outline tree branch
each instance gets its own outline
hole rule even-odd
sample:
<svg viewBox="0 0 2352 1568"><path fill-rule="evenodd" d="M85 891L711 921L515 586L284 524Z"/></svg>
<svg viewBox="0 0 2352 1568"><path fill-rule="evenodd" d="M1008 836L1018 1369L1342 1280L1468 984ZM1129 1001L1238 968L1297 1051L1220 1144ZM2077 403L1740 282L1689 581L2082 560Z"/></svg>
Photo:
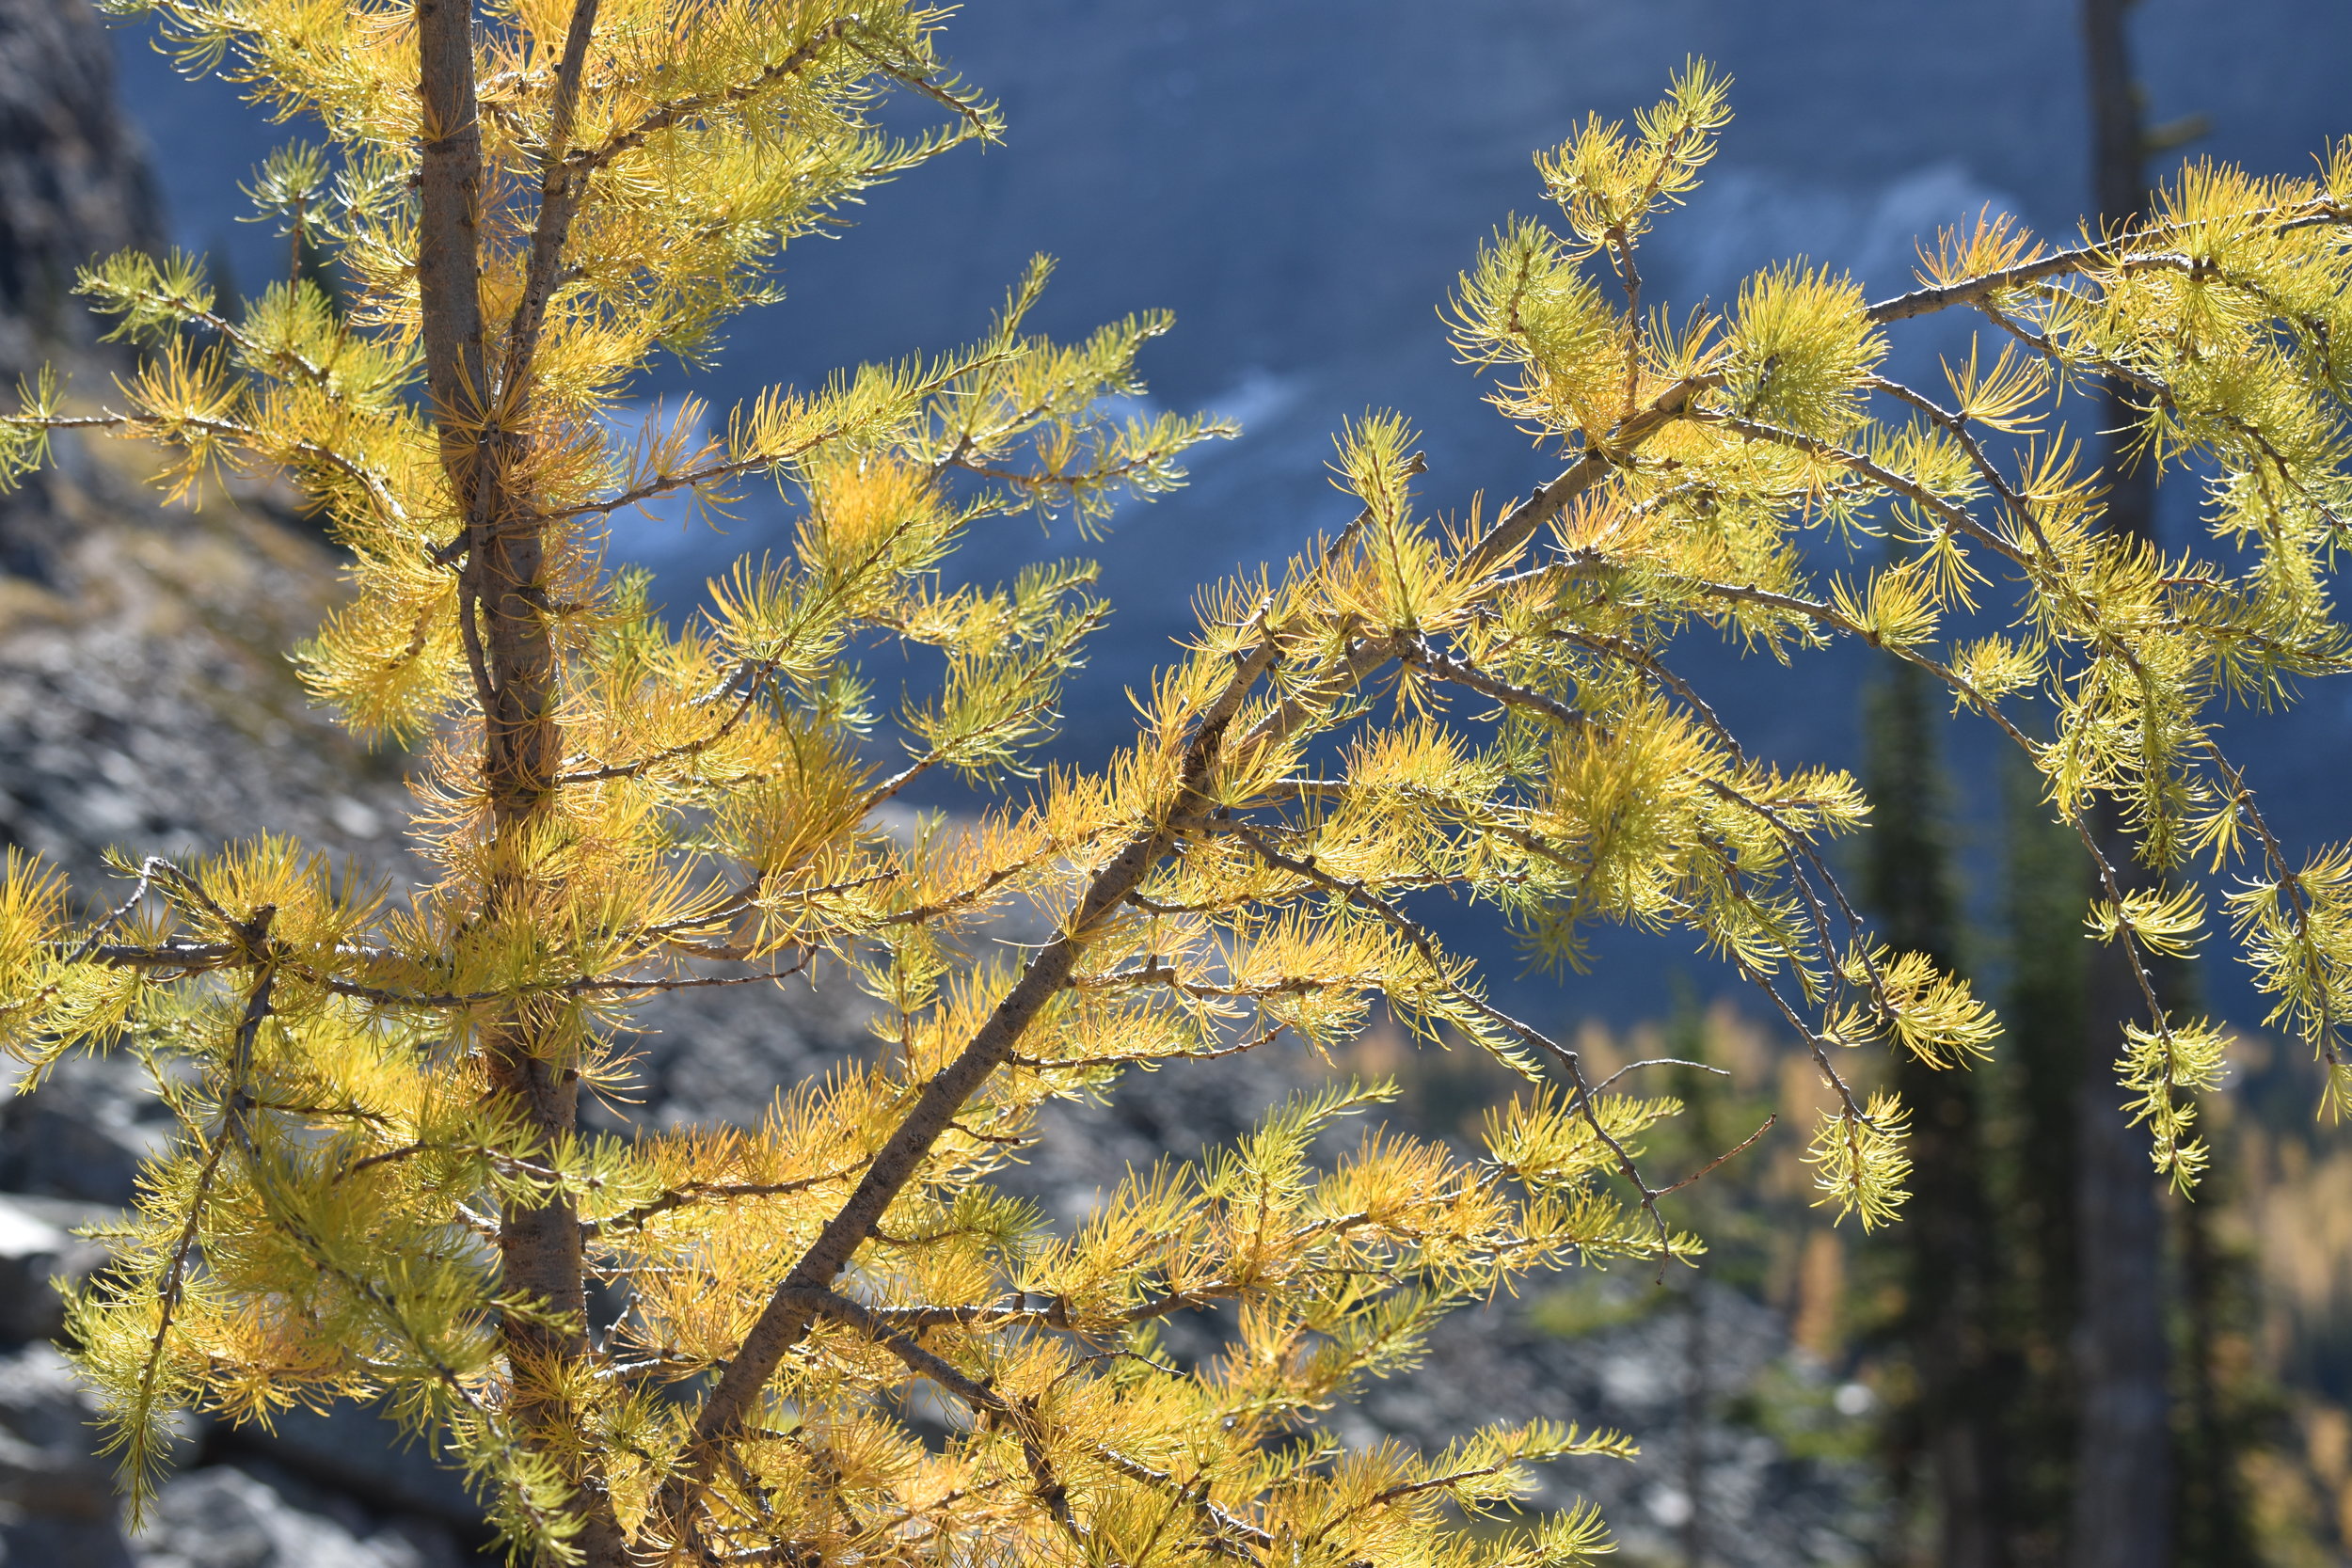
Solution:
<svg viewBox="0 0 2352 1568"><path fill-rule="evenodd" d="M2127 230L2104 242L2055 252L1992 273L1920 289L1870 305L1867 318L1876 325L1937 312L1955 306L1978 306L1998 293L2127 261L2126 248L2140 244L2161 245L2194 233L2199 225L2166 223ZM2328 195L2300 203L2248 214L2256 219L2275 219L2279 232L2323 225L2352 223L2352 208Z"/></svg>
<svg viewBox="0 0 2352 1568"><path fill-rule="evenodd" d="M600 0L575 0L555 85L547 143L542 154L540 201L523 288L508 329L507 357L501 381L502 397L509 402L521 397L532 372L536 348L562 262L563 252L589 177L587 170L573 171L568 158L582 75Z"/></svg>
<svg viewBox="0 0 2352 1568"><path fill-rule="evenodd" d="M1279 639L1269 626L1248 652L1237 655L1234 673L1196 725L1180 765L1178 786L1159 820L1136 834L1093 879L1059 937L1036 953L1024 974L955 1059L925 1086L852 1195L777 1289L702 1408L681 1465L655 1500L654 1516L683 1540L688 1512L715 1466L718 1453L745 1421L774 1368L806 1332L809 1312L794 1292L828 1287L913 1176L962 1103L1005 1062L1046 1002L1067 983L1083 950L1159 861L1169 842L1170 824L1205 805L1204 787L1226 745L1226 733L1250 691L1279 657ZM1465 556L1457 571L1482 577L1505 564L1546 522L1654 432L1682 417L1693 394L1717 382L1712 376L1679 380L1569 469L1515 510ZM1315 692L1287 699L1254 724L1238 744L1249 748L1295 733L1332 694L1351 688L1394 655L1388 640L1366 641L1350 653ZM1572 1062L1575 1054L1514 1019L1510 1028Z"/></svg>
<svg viewBox="0 0 2352 1568"><path fill-rule="evenodd" d="M596 147L570 153L567 159L576 177L584 182L589 175L637 147L653 135L714 108L743 103L800 73L829 45L859 24L858 17L841 17L818 28L807 40L749 81L714 92L691 95L663 103Z"/></svg>
<svg viewBox="0 0 2352 1568"><path fill-rule="evenodd" d="M829 1286L914 1174L964 1101L1006 1061L1036 1015L1069 979L1083 950L1160 858L1168 840L1168 828L1157 824L1136 835L1095 877L1059 936L1036 954L1021 977L955 1059L930 1082L872 1162L859 1186L778 1287L698 1415L692 1439L676 1476L663 1488L655 1512L674 1530L683 1530L686 1512L706 1482L720 1449L749 1417L760 1391L785 1354L805 1336L809 1316L801 1293ZM1224 736L1248 692L1274 662L1277 648L1270 634L1241 660L1220 694L1203 714L1184 752L1172 816L1195 806L1222 747Z"/></svg>
<svg viewBox="0 0 2352 1568"><path fill-rule="evenodd" d="M1369 911L1406 939L1429 964L1452 996L1492 1023L1561 1064L1569 1072L1572 1087L1570 1114L1581 1114L1596 1137L1612 1152L1619 1170L1640 1194L1641 1206L1659 1232L1661 1267L1674 1256L1672 1235L1654 1203L1658 1194L1641 1174L1629 1151L1599 1119L1594 1090L1583 1069L1581 1055L1532 1025L1500 1010L1475 991L1448 980L1446 960L1428 929L1359 880L1343 879L1319 868L1312 861L1285 855L1247 824L1221 821L1213 828L1240 838L1264 862Z"/></svg>

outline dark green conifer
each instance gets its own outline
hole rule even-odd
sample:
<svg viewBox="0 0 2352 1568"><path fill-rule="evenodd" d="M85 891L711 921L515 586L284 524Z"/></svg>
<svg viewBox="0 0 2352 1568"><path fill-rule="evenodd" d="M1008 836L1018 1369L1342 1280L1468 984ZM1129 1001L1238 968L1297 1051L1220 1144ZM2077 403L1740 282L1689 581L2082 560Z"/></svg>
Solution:
<svg viewBox="0 0 2352 1568"><path fill-rule="evenodd" d="M2000 1081L2001 1255L2004 1264L2004 1348L2014 1372L2015 1391L2007 1424L2013 1560L2022 1568L2062 1563L2071 1505L2075 1425L2074 1375L2070 1341L2077 1308L2077 1227L2074 1190L2077 1086L2084 1073L2085 957L2080 917L2090 876L2075 835L2051 820L2033 776L2022 764L2003 768L2005 922L2008 966Z"/></svg>
<svg viewBox="0 0 2352 1568"><path fill-rule="evenodd" d="M2008 1562L2006 1451L1998 1423L1993 1216L1987 1196L1981 1083L1978 1073L1935 1066L1908 1053L1897 1060L1896 1087L1913 1111L1914 1167L1909 1222L1893 1233L1905 1303L1894 1333L1912 1370L1911 1393L1892 1412L1890 1437L1899 1494L1914 1493L1932 1512L1935 1561L1947 1568L1991 1568ZM1867 777L1875 815L1867 864L1867 895L1890 946L1928 956L1941 971L1959 973L1963 955L1948 832L1948 799L1936 741L1936 702L1922 673L1908 665L1895 667L1869 693Z"/></svg>

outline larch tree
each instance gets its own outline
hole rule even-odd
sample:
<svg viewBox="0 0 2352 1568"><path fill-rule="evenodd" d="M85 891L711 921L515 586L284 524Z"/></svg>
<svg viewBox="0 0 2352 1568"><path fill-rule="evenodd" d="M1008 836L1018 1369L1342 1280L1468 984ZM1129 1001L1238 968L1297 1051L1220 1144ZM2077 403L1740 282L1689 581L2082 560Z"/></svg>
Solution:
<svg viewBox="0 0 2352 1568"><path fill-rule="evenodd" d="M2352 855L2292 859L2213 736L2211 708L2346 666L2325 578L2344 513L2351 146L2299 181L2196 168L2133 227L2055 248L1989 217L1930 245L1918 291L1876 305L1834 270L1768 268L1724 310L1669 314L1644 296L1640 247L1697 181L1729 116L1724 82L1695 64L1631 127L1592 119L1536 163L1557 221L1511 220L1478 252L1451 303L1454 343L1561 469L1499 513L1417 511L1415 436L1386 413L1343 431L1334 468L1360 510L1296 556L1204 589L1194 639L1137 688L1135 739L1093 768L1030 771L1062 680L1102 613L1077 563L950 591L940 563L984 519L1033 508L1089 516L1174 483L1206 420L1110 418L1156 315L1061 345L1025 330L1041 267L972 346L766 393L715 423L682 406L632 444L609 418L656 348L692 356L731 312L768 294L778 250L881 180L999 129L994 109L942 70L939 10L866 0L119 0L158 16L172 49L325 133L257 186L340 263L345 311L298 278L222 317L188 261L118 256L83 283L148 356L104 405L34 385L1 426L11 474L67 429L152 442L168 491L226 472L279 476L310 496L349 553L353 595L297 656L315 694L362 734L421 743L414 839L435 879L398 898L277 838L121 866L127 885L86 903L22 858L0 887L0 1019L34 1073L72 1049L137 1053L182 1125L69 1323L140 1497L183 1405L258 1421L293 1403L373 1397L465 1469L519 1557L546 1562L1567 1564L1606 1544L1588 1510L1498 1525L1545 1459L1628 1445L1545 1423L1479 1432L1436 1452L1342 1448L1321 1418L1365 1381L1409 1366L1450 1309L1565 1262L1689 1260L1700 1243L1664 1222L1642 1135L1671 1111L1506 1011L1418 911L1433 888L1499 909L1544 958L1580 963L1594 921L1677 929L1728 959L1813 1051L1833 1101L1811 1143L1822 1200L1871 1226L1895 1216L1907 1175L1902 1106L1855 1068L1858 1046L1959 1068L1993 1044L1990 1018L1960 983L1871 936L1832 879L1821 844L1867 816L1849 777L1756 760L1671 664L1678 639L1718 635L1785 658L1853 638L1922 673L2028 755L2101 878L2089 926L2138 974L2197 935L2198 900L2132 886L2090 825L2110 800L2152 865L2209 854L2244 879L2229 909L2243 949L2341 1098ZM1374 1008L1494 1053L1529 1080L1471 1156L1379 1130L1327 1161L1321 1134L1387 1091L1342 1085L1281 1108L1233 1147L1133 1173L1067 1234L991 1185L1051 1098L1100 1094L1124 1070L1353 1034ZM757 1127L591 1136L577 1105L627 1071L614 1042L636 1003L675 987L771 984L824 964L873 992L882 1037L860 1065L780 1089ZM603 519L658 495L724 499L755 481L798 498L789 546L717 582L707 611L674 627L598 556ZM2066 388L2112 382L2148 415L2145 462L2203 476L2218 544L2185 559L2098 528L2099 474L2049 421ZM2186 1093L2220 1069L2221 1036L2146 989L2118 1071L2160 1169L2186 1182L2201 1164ZM1027 783L975 821L895 840L876 809L926 769ZM1974 311L1998 344L1925 390L1884 375L1888 330L1941 311ZM890 711L857 660L906 643L938 650L938 679ZM1223 1353L1182 1365L1157 1348L1155 1324L1215 1306ZM1901 537L1900 562L1823 577L1814 557L1873 529ZM972 946L1009 906L1049 912L1041 945ZM936 108L935 132L899 140L880 125L894 92ZM905 1418L915 1385L951 1414L944 1438ZM1997 584L2015 625L1963 637Z"/></svg>

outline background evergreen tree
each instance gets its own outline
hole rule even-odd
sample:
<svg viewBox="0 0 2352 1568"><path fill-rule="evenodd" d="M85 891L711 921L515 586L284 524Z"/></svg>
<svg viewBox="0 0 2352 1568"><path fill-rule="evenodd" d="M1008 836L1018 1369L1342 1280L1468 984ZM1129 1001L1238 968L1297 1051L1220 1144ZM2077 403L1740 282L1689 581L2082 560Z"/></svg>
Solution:
<svg viewBox="0 0 2352 1568"><path fill-rule="evenodd" d="M2083 940L2081 911L2091 881L2076 835L2050 820L2037 776L2020 761L2001 766L2003 917L2007 963L1999 1100L2004 1339L2014 1372L2014 1398L2006 1415L2013 1556L2020 1568L2058 1568L2064 1563L2073 1503L2078 1404L2074 1343L2079 1289L2076 1189L2077 1103L2086 1069L2085 972L2090 949Z"/></svg>
<svg viewBox="0 0 2352 1568"><path fill-rule="evenodd" d="M1915 1172L1906 1221L1889 1239L1899 1255L1902 1309L1893 1331L1911 1370L1911 1396L1890 1411L1890 1462L1904 1491L1914 1474L1925 1486L1936 1563L1945 1568L1994 1568L2009 1561L2009 1447L2002 1416L2010 1398L1996 1314L1998 1245L1987 1184L1983 1074L1945 1070L1907 1056L1895 1066L1895 1087L1912 1110ZM1874 806L1864 888L1887 942L1898 950L1921 953L1948 972L1963 973L1962 933L1949 833L1949 794L1940 758L1941 706L1924 674L1906 666L1890 671L1867 690L1866 786Z"/></svg>
<svg viewBox="0 0 2352 1568"><path fill-rule="evenodd" d="M2176 1490L2172 1522L2180 1561L2204 1568L2264 1568L2265 1561L2245 1482L2247 1461L2258 1452L2291 1444L2278 1402L2257 1362L2254 1347L2259 1329L2257 1285L2251 1259L2226 1230L2230 1210L2243 1193L2238 1172L2235 1115L2208 1096L2217 1156L2212 1173L2191 1200L2176 1199L2169 1205L2175 1388L2171 1426Z"/></svg>

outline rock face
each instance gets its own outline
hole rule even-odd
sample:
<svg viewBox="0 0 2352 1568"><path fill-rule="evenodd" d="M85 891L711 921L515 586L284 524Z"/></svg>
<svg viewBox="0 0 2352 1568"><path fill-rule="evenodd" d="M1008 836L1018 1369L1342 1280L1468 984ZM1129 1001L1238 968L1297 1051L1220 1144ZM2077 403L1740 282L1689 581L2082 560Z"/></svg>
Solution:
<svg viewBox="0 0 2352 1568"><path fill-rule="evenodd" d="M116 103L114 62L97 19L83 0L0 0L0 373L13 381L62 349L89 349L97 341L97 327L69 294L76 271L95 256L132 246L152 247L161 231L157 202L136 136Z"/></svg>
<svg viewBox="0 0 2352 1568"><path fill-rule="evenodd" d="M130 1540L131 1560L140 1568L453 1568L467 1557L447 1531L417 1519L373 1518L345 1497L324 1493L268 1465L213 1465L176 1478L163 1488L145 1525Z"/></svg>
<svg viewBox="0 0 2352 1568"><path fill-rule="evenodd" d="M127 1568L131 1560L119 1526L111 1464L92 1455L87 1424L91 1412L72 1372L56 1351L37 1345L0 1359L0 1564L87 1564L91 1568Z"/></svg>
<svg viewBox="0 0 2352 1568"><path fill-rule="evenodd" d="M129 246L154 247L162 231L157 203L137 137L117 106L112 54L86 0L0 0L0 387L10 387L52 360L91 368L106 358L96 343L101 328L70 293L77 271L96 257ZM46 579L69 523L57 511L47 479L37 475L21 492L0 499L0 570Z"/></svg>
<svg viewBox="0 0 2352 1568"><path fill-rule="evenodd" d="M97 1269L105 1259L103 1247L73 1233L76 1227L103 1219L108 1212L101 1206L11 1194L0 1197L0 1344L49 1340L63 1330L62 1300L50 1282L59 1278L80 1281Z"/></svg>

